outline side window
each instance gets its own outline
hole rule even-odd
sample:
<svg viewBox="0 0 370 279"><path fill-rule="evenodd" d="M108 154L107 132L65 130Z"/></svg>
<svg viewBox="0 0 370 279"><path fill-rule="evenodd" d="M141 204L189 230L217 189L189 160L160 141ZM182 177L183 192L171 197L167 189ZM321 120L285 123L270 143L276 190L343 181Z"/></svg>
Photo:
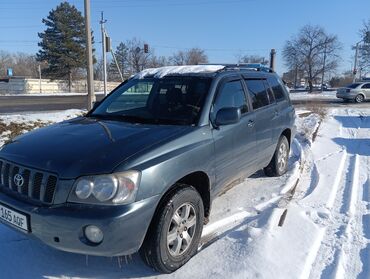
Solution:
<svg viewBox="0 0 370 279"><path fill-rule="evenodd" d="M266 80L264 80L264 83L265 87L267 90L270 104L275 102L275 98L273 93L272 88L271 88Z"/></svg>
<svg viewBox="0 0 370 279"><path fill-rule="evenodd" d="M278 103L278 101L282 101L286 99L285 93L281 83L279 82L277 78L273 77L271 79L270 77L268 81L271 87L275 97L275 99Z"/></svg>
<svg viewBox="0 0 370 279"><path fill-rule="evenodd" d="M245 81L252 101L252 105L253 109L256 109L269 105L269 101L268 94L265 87L264 82L263 80L259 79L246 79Z"/></svg>
<svg viewBox="0 0 370 279"><path fill-rule="evenodd" d="M365 83L367 84L364 84L362 88L366 89L370 89L370 83Z"/></svg>
<svg viewBox="0 0 370 279"><path fill-rule="evenodd" d="M247 105L243 88L240 80L236 81L233 81L227 82L221 85L219 89L218 94L216 100L214 104L214 108L213 110L215 113L222 108L230 107L234 107L241 108L241 112L244 113L248 111Z"/></svg>

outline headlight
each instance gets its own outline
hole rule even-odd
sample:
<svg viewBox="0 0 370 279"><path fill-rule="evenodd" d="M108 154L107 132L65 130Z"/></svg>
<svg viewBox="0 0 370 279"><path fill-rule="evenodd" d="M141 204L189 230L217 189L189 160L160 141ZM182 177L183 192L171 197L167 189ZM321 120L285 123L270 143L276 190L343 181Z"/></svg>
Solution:
<svg viewBox="0 0 370 279"><path fill-rule="evenodd" d="M118 185L118 181L116 177L112 176L99 176L94 179L93 185L93 190L92 192L96 199L97 199L102 202L108 201L114 197L117 191Z"/></svg>
<svg viewBox="0 0 370 279"><path fill-rule="evenodd" d="M113 204L125 204L133 202L135 199L140 177L140 172L136 171L129 171L125 172L112 174L82 177L75 182L73 190L69 196L68 201L72 202L87 203L92 204L96 203Z"/></svg>
<svg viewBox="0 0 370 279"><path fill-rule="evenodd" d="M82 199L86 199L91 195L93 187L93 183L90 180L86 179L81 179L77 182L75 191L78 198Z"/></svg>

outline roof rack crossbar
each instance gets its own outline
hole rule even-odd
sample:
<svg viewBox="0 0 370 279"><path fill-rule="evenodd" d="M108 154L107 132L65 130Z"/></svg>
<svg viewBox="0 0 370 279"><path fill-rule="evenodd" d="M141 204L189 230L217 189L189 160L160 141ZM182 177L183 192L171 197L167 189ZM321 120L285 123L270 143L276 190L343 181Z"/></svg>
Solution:
<svg viewBox="0 0 370 279"><path fill-rule="evenodd" d="M268 72L273 73L274 71L274 70L262 64L256 63L238 63L234 64L224 63L220 63L216 64L200 64L203 65L221 65L226 67L218 71L220 71L220 72L225 70L236 69L250 70Z"/></svg>

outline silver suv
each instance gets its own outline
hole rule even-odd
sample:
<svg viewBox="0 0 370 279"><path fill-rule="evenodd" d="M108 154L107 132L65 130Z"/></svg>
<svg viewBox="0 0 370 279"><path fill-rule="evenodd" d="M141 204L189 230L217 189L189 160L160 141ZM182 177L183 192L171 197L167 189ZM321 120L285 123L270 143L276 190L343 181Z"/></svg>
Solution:
<svg viewBox="0 0 370 279"><path fill-rule="evenodd" d="M356 82L358 83L353 83L346 86L347 87L339 88L337 91L337 95L336 93L337 98L341 98L345 101L354 100L358 103L360 103L366 100L370 99L370 82Z"/></svg>

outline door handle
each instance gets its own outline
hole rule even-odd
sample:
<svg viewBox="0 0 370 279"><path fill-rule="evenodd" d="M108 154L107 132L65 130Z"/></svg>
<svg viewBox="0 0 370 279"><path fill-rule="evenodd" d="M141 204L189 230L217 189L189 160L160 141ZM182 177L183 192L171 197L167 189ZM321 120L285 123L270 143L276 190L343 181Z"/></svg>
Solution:
<svg viewBox="0 0 370 279"><path fill-rule="evenodd" d="M247 127L253 127L255 122L253 120L249 120L247 125L249 126Z"/></svg>

